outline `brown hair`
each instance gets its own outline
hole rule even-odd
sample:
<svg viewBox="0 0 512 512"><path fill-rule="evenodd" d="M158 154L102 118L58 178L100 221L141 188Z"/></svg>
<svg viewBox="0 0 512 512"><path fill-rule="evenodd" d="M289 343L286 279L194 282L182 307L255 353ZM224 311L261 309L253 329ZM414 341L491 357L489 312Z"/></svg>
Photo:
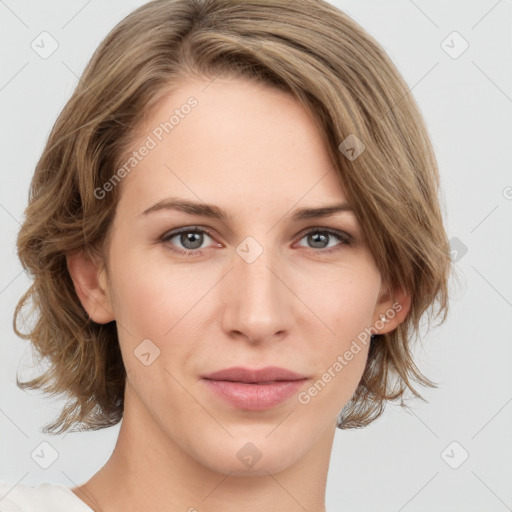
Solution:
<svg viewBox="0 0 512 512"><path fill-rule="evenodd" d="M411 351L411 339L420 332L420 317L445 319L448 307L447 281L450 268L449 248L438 200L439 179L436 160L422 116L403 78L380 45L347 15L323 0L154 0L135 10L111 30L92 56L74 92L55 123L31 180L29 201L17 242L18 256L34 282L16 305L13 324L16 334L31 341L40 359L51 363L45 373L27 382L16 381L20 388L42 389L45 393L64 394L69 400L58 418L44 428L45 432L98 429L116 424L122 419L125 375L115 323L99 324L89 319L76 294L66 263L66 254L78 251L102 256L121 188L115 187L101 199L94 193L113 177L135 137L140 120L163 96L190 77L242 76L284 90L295 96L318 122L348 198L352 203L384 282L391 287L401 287L413 296L409 315L393 332L372 338L367 364L356 392L340 414L338 428L363 427L382 414L386 400L398 400L408 388L421 399L411 382L436 387L415 365ZM30 298L38 318L26 335L17 330L17 318ZM351 133L367 146L357 158L349 158L337 148Z"/></svg>

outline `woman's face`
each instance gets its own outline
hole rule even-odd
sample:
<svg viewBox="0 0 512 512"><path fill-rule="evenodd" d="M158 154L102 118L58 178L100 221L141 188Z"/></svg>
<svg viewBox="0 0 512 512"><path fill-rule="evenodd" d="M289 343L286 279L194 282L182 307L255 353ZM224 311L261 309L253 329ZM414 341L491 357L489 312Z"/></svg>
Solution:
<svg viewBox="0 0 512 512"><path fill-rule="evenodd" d="M355 392L365 366L369 343L362 343L364 330L372 327L391 306L377 268L315 124L294 98L284 93L243 79L217 79L212 82L191 81L165 99L147 119L142 137L132 148L138 162L121 181L122 192L112 227L108 258L108 278L101 278L109 298L108 309L117 322L120 344L127 375L125 418L145 432L153 432L201 464L218 471L232 474L275 472L290 466L334 435L338 413ZM289 370L305 378L294 383L268 384L233 384L209 381L203 376L228 368L260 369L269 365ZM304 211L334 206L346 205L330 215L318 216Z"/></svg>

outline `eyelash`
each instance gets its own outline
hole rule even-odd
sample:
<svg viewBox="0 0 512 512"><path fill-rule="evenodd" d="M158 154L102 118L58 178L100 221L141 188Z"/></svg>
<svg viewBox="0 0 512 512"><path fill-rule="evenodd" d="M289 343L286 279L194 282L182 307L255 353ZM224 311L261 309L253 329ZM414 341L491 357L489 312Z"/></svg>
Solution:
<svg viewBox="0 0 512 512"><path fill-rule="evenodd" d="M304 232L300 239L301 240L312 233L319 233L329 235L339 240L340 244L328 249L321 249L307 248L315 253L324 254L329 254L341 249L341 246L350 246L352 243L352 237L346 233L329 228L321 227L313 227ZM194 226L183 227L165 234L161 237L160 241L165 244L175 237L184 233L202 233L207 235L213 239L213 235L207 229ZM194 250L178 248L174 246L171 250L181 254L193 257L203 255L206 251L206 249L196 249Z"/></svg>

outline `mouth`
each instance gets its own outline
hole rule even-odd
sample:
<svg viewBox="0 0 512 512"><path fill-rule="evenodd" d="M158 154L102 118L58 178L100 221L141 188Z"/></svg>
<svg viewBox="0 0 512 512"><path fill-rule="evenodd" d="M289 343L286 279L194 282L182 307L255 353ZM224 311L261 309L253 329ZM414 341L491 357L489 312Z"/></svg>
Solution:
<svg viewBox="0 0 512 512"><path fill-rule="evenodd" d="M304 384L309 379L305 376L287 369L276 367L267 367L260 369L251 369L239 367L234 367L202 376L203 381L211 392L238 409L249 411L261 411L275 407L297 393Z"/></svg>

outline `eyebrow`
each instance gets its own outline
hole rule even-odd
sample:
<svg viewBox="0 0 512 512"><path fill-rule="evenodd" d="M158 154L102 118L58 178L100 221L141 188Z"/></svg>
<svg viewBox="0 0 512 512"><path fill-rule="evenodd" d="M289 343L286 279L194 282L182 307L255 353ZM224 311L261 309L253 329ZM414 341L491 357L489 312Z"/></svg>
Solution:
<svg viewBox="0 0 512 512"><path fill-rule="evenodd" d="M140 215L147 215L153 212L164 210L177 210L191 215L208 217L222 220L226 220L230 217L224 210L214 205L205 204L176 198L167 198L157 203L143 211ZM353 211L352 207L346 202L342 202L326 206L313 208L300 208L295 211L291 218L294 221L316 218L320 218L330 216L340 212Z"/></svg>

